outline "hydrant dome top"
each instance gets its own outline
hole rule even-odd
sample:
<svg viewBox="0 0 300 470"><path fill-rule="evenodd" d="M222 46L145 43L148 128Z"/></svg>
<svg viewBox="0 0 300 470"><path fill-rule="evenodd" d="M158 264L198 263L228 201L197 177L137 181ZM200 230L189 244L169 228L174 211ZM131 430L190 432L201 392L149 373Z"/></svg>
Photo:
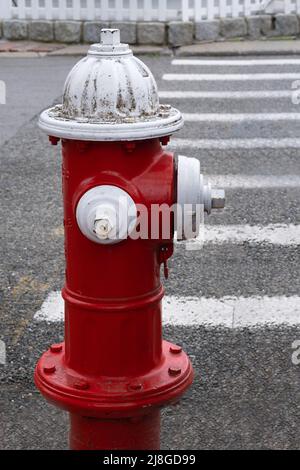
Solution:
<svg viewBox="0 0 300 470"><path fill-rule="evenodd" d="M171 134L180 129L183 124L182 116L178 110L168 105L160 105L156 82L149 68L141 61L135 57L127 44L120 43L120 31L116 29L101 29L101 43L92 45L89 50L88 55L77 63L68 75L64 88L63 103L47 110L41 114L39 124L40 128L52 136L70 139L103 141L108 140L132 140L158 137Z"/></svg>

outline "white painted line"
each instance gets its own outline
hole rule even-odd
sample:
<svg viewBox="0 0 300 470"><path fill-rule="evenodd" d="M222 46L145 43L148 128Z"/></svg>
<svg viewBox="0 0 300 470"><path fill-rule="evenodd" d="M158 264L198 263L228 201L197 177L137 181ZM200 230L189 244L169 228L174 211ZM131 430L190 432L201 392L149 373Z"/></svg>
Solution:
<svg viewBox="0 0 300 470"><path fill-rule="evenodd" d="M286 246L300 245L300 225L286 224L271 224L263 226L257 225L253 226L249 225L204 225L204 226L198 239L201 243L204 239L204 244L222 244L226 243L235 244L247 243L256 244L268 244Z"/></svg>
<svg viewBox="0 0 300 470"><path fill-rule="evenodd" d="M6 363L6 343L5 345L4 341L0 340L0 365L5 365Z"/></svg>
<svg viewBox="0 0 300 470"><path fill-rule="evenodd" d="M269 325L300 325L300 297L266 297L224 297L220 299L191 297L193 298L175 297L172 296L165 299L163 316L165 324L175 325L192 326L202 325L209 327L226 327L230 328L263 327Z"/></svg>
<svg viewBox="0 0 300 470"><path fill-rule="evenodd" d="M172 60L172 65L188 65L199 66L197 65L206 66L241 66L274 65L278 66L287 65L300 65L300 59L280 59L244 59L240 60L222 59L221 60L217 59L207 60L209 59L176 59Z"/></svg>
<svg viewBox="0 0 300 470"><path fill-rule="evenodd" d="M0 80L0 103L1 105L5 105L6 103L6 83L4 81Z"/></svg>
<svg viewBox="0 0 300 470"><path fill-rule="evenodd" d="M248 114L226 113L222 114L216 113L187 113L183 115L184 120L188 122L227 122L225 123L234 122L246 122L279 121L300 121L300 113L252 113Z"/></svg>
<svg viewBox="0 0 300 470"><path fill-rule="evenodd" d="M300 138L288 138L274 139L260 138L238 139L185 139L175 138L170 140L170 148L175 149L181 148L200 149L214 149L218 150L237 149L284 149L289 148L300 149Z"/></svg>
<svg viewBox="0 0 300 470"><path fill-rule="evenodd" d="M168 296L164 298L163 307L163 321L165 325L178 326L195 326L237 328L251 328L269 326L292 326L300 324L300 297L296 296L290 297L269 297L265 296L261 297L231 297L227 296L219 299L213 298L181 297ZM44 302L40 310L35 314L34 319L37 321L46 321L50 323L62 322L64 306L60 292L51 292Z"/></svg>
<svg viewBox="0 0 300 470"><path fill-rule="evenodd" d="M165 325L184 326L215 326L232 328L234 324L234 311L232 303L232 298L226 297L220 299L208 298L186 297L166 296L163 301L163 322Z"/></svg>
<svg viewBox="0 0 300 470"><path fill-rule="evenodd" d="M34 318L35 320L39 321L58 322L63 321L64 317L64 302L60 291L51 291L41 306L40 310L35 313Z"/></svg>
<svg viewBox="0 0 300 470"><path fill-rule="evenodd" d="M258 99L274 99L287 98L292 99L292 98L296 90L286 90L270 91L259 90L255 91L159 91L159 97L163 99L231 99L235 100Z"/></svg>
<svg viewBox="0 0 300 470"><path fill-rule="evenodd" d="M241 74L224 74L221 73L217 74L164 74L162 78L167 81L252 81L275 80L293 80L300 79L300 73L263 73Z"/></svg>
<svg viewBox="0 0 300 470"><path fill-rule="evenodd" d="M225 189L230 188L257 189L280 188L300 188L300 175L281 175L279 176L269 175L210 175L206 174L206 179L211 183L212 187L220 187Z"/></svg>

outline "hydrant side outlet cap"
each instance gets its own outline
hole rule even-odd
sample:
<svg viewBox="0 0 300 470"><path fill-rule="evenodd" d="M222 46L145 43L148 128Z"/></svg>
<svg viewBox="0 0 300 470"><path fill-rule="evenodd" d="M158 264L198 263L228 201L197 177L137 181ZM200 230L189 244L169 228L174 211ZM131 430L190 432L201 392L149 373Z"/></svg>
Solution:
<svg viewBox="0 0 300 470"><path fill-rule="evenodd" d="M123 190L115 186L103 185L94 187L86 192L81 198L77 205L76 214L77 223L81 231L87 238L96 243L103 244L116 244L127 238L135 227L137 218L137 211L136 206L132 198Z"/></svg>
<svg viewBox="0 0 300 470"><path fill-rule="evenodd" d="M190 158L179 154L177 169L177 208L175 222L178 240L187 240L195 238L199 235L200 224L203 219L204 213L210 214L213 209L221 209L225 207L225 194L224 190L212 189L210 184L204 182L203 174L200 173L200 162L195 158Z"/></svg>
<svg viewBox="0 0 300 470"><path fill-rule="evenodd" d="M120 43L120 31L116 29L102 29L101 34L101 43L92 45L87 56L78 62L70 72L65 82L62 105L58 105L43 112L40 117L39 126L49 135L62 138L81 140L103 141L132 140L159 137L172 134L183 126L183 120L179 111L168 105L160 105L156 82L149 68L141 61L134 57L127 44Z"/></svg>

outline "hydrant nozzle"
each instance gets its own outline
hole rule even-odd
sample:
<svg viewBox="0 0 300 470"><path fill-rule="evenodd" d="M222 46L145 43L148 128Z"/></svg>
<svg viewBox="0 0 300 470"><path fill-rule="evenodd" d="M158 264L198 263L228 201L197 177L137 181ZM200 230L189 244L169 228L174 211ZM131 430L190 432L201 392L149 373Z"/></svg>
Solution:
<svg viewBox="0 0 300 470"><path fill-rule="evenodd" d="M100 239L107 239L113 228L113 227L109 219L99 219L101 220L96 220L94 225L95 229L96 236Z"/></svg>
<svg viewBox="0 0 300 470"><path fill-rule="evenodd" d="M100 239L107 239L113 230L115 230L116 226L117 213L113 207L105 206L99 206L97 209L94 224L94 229L96 236Z"/></svg>

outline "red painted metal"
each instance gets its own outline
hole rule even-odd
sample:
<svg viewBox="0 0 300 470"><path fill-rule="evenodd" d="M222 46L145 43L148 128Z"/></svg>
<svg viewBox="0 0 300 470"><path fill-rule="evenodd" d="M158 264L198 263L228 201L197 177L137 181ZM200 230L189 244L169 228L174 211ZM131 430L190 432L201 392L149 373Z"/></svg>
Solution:
<svg viewBox="0 0 300 470"><path fill-rule="evenodd" d="M73 414L71 416L71 433L70 448L76 450L88 450L92 449L101 450L148 450L159 449L160 443L160 409L154 409L149 414L136 418L129 418L105 420L97 420Z"/></svg>
<svg viewBox="0 0 300 470"><path fill-rule="evenodd" d="M194 379L192 367L187 355L179 347L162 340L162 321L161 302L164 292L160 278L160 265L165 264L165 275L167 259L173 254L173 230L168 239L128 239L113 245L103 245L92 242L81 233L76 222L76 206L82 195L94 186L103 185L115 185L128 192L136 204L143 204L150 209L151 204L165 204L172 206L176 199L176 166L173 154L162 149L159 138L128 143L116 142L81 142L63 139L63 177L66 277L63 295L65 302L65 343L53 345L39 360L35 373L35 381L42 394L56 405L68 411L71 416L70 444L72 449L159 449L159 416L161 407L178 400Z"/></svg>

